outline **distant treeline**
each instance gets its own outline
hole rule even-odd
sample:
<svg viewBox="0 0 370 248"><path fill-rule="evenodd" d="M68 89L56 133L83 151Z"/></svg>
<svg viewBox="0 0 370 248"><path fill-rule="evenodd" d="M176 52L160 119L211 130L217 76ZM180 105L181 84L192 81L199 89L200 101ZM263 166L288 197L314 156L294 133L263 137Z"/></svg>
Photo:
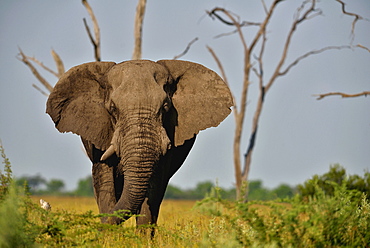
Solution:
<svg viewBox="0 0 370 248"><path fill-rule="evenodd" d="M275 188L271 189L264 186L262 180L250 180L248 186L248 200L262 200L260 201L289 198L298 193L302 198L313 196L317 190L314 185L319 185L324 192L329 195L333 194L334 189L331 181L340 185L345 183L349 189L356 190L366 193L367 197L370 198L370 173L366 172L363 177L356 175L348 175L343 167L337 164L330 167L330 171L322 175L315 175L310 179L296 186L291 186L287 184L281 184ZM91 176L79 180L76 190L70 191L66 191L64 182L59 179L53 179L47 180L40 175L33 176L24 176L16 179L16 183L20 186L27 185L31 194L36 195L57 195L80 196L94 196ZM197 184L194 188L185 189L169 184L165 195L165 199L182 199L197 200L202 199L216 189L219 193L222 199L227 199L234 200L236 196L235 188L226 189L218 186L214 183L210 181L205 181Z"/></svg>
<svg viewBox="0 0 370 248"><path fill-rule="evenodd" d="M27 185L25 186L28 187L28 191L33 195L55 195L78 196L94 196L92 181L92 177L88 176L78 181L77 189L70 191L65 191L65 184L63 180L57 179L52 179L48 180L44 178L39 174L32 176L23 176L19 178L16 178L16 184L19 186Z"/></svg>
<svg viewBox="0 0 370 248"><path fill-rule="evenodd" d="M94 196L91 175L78 181L77 189L70 191L65 191L65 183L59 179L52 179L48 180L39 175L31 176L23 176L16 179L17 185L22 186L26 184L29 190L32 195L56 195L79 196ZM197 200L202 199L216 187L217 187L220 194L223 199L235 199L236 195L235 188L226 189L218 186L214 183L210 181L205 181L197 184L194 188L185 189L169 184L165 194L165 199L182 199ZM264 187L261 180L251 180L249 183L249 200L270 200L278 198L284 198L293 196L295 191L295 187L292 187L286 184L282 184L276 188L271 190Z"/></svg>
<svg viewBox="0 0 370 248"><path fill-rule="evenodd" d="M171 185L168 186L165 196L165 199L202 199L213 190L217 189L222 199L227 199L234 200L236 197L236 192L235 188L225 189L216 185L209 181L196 184L195 188L184 190L178 187ZM248 198L250 200L271 200L279 198L283 198L292 197L295 193L295 187L290 186L286 184L282 184L277 187L273 189L269 189L263 186L262 180L249 180L248 191L249 189Z"/></svg>

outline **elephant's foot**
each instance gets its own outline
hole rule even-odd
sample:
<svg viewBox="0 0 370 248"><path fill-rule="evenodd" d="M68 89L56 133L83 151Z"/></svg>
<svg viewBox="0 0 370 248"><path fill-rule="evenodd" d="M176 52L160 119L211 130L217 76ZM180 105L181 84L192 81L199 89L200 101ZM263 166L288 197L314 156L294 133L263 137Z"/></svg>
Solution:
<svg viewBox="0 0 370 248"><path fill-rule="evenodd" d="M152 238L154 237L156 228L158 226L155 224L150 224L145 225L138 225L136 230L136 234L142 237L149 238L149 237Z"/></svg>

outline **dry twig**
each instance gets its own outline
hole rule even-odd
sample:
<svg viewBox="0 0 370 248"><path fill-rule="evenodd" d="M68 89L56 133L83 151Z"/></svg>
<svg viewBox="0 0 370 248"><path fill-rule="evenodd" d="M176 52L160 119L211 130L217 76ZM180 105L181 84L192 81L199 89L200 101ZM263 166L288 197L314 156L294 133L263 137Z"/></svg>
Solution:
<svg viewBox="0 0 370 248"><path fill-rule="evenodd" d="M222 64L218 57L214 51L211 47L207 46L208 51L209 51L216 62L217 65L221 73L221 75L223 79L226 84L226 85L230 86L226 76L226 74ZM236 101L234 96L232 93L233 103L233 111L235 118L237 117L236 113L238 112L237 110Z"/></svg>
<svg viewBox="0 0 370 248"><path fill-rule="evenodd" d="M20 58L17 58L21 61L26 64L27 67L29 67L34 76L38 79L43 86L50 92L54 89L53 88L46 79L44 79L34 66L32 64L29 60L29 57L26 56L20 48L19 47L19 52ZM42 91L41 91L42 94L46 93ZM49 67L48 70L50 70ZM38 89L38 87L35 88Z"/></svg>
<svg viewBox="0 0 370 248"><path fill-rule="evenodd" d="M181 53L181 54L174 56L173 60L174 59L175 60L185 55L189 50L192 44L196 42L198 39L198 37L195 38L191 41L190 41L184 51L184 52Z"/></svg>
<svg viewBox="0 0 370 248"><path fill-rule="evenodd" d="M319 94L313 95L317 97L317 100L320 100L328 96L338 95L342 97L343 98L351 98L355 97L364 96L370 95L370 91L365 91L363 92L354 94L350 94L339 92L332 92L323 94Z"/></svg>
<svg viewBox="0 0 370 248"><path fill-rule="evenodd" d="M357 47L367 50L369 53L370 51L370 49L369 48L364 46L360 44L358 44Z"/></svg>
<svg viewBox="0 0 370 248"><path fill-rule="evenodd" d="M88 0L82 0L82 3L85 7L93 23L94 29L95 39L93 36L91 32L89 27L88 27L86 19L84 17L83 20L84 24L89 37L91 42L92 43L94 48L95 60L97 61L101 61L101 57L100 40L100 31L99 27L98 22L91 7L87 1Z"/></svg>
<svg viewBox="0 0 370 248"><path fill-rule="evenodd" d="M47 97L50 95L44 91L39 87L35 84L32 84L32 86L42 94Z"/></svg>
<svg viewBox="0 0 370 248"><path fill-rule="evenodd" d="M146 0L138 0L138 4L136 10L135 22L134 33L135 45L133 53L132 59L135 60L141 59L142 55L142 30L144 17L146 5Z"/></svg>
<svg viewBox="0 0 370 248"><path fill-rule="evenodd" d="M314 55L319 54L328 50L332 50L337 49L337 50L344 49L349 49L352 47L348 46L344 45L345 46L330 46L322 48L317 50L313 50L306 53L297 58L291 63L286 67L286 69L280 72L279 71L279 76L282 76L288 73L291 68L295 66L302 60L312 55Z"/></svg>
<svg viewBox="0 0 370 248"><path fill-rule="evenodd" d="M26 55L21 52L20 55L26 59L34 62L42 68L47 71L53 75L58 78L58 73L46 66L40 61L34 57L31 57Z"/></svg>
<svg viewBox="0 0 370 248"><path fill-rule="evenodd" d="M359 15L354 13L348 12L347 12L345 8L345 4L344 2L340 0L336 0L337 2L341 4L342 8L342 13L349 16L353 16L354 18L353 22L352 23L351 33L352 35L352 41L354 38L355 26L358 20L362 20L364 18Z"/></svg>
<svg viewBox="0 0 370 248"><path fill-rule="evenodd" d="M57 76L59 78L64 74L65 70L64 65L59 55L52 49L51 52L52 56L54 60L58 71Z"/></svg>

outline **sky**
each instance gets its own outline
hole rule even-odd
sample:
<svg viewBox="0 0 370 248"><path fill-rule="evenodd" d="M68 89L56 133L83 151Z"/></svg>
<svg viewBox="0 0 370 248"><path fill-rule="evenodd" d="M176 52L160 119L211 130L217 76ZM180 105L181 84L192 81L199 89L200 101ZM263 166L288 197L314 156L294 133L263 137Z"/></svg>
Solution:
<svg viewBox="0 0 370 248"><path fill-rule="evenodd" d="M304 59L285 76L278 79L266 96L250 171L250 180L263 180L264 186L272 188L284 183L294 186L305 181L315 174L322 174L328 171L330 165L339 163L351 174L363 175L370 167L370 97L344 99L334 96L317 101L313 94L339 91L349 93L356 93L370 90L370 53L364 49L353 48L341 50L333 50ZM56 130L50 118L45 112L46 97L33 88L32 83L42 87L26 66L17 59L18 49L56 69L50 52L53 48L61 57L66 69L87 62L94 61L93 50L81 19L86 18L90 24L89 16L80 1L0 0L0 137L6 154L12 165L13 173L16 177L39 174L48 179L55 178L63 180L69 190L76 188L78 180L91 174L91 164L84 152L79 137L70 133L62 134ZM189 42L198 36L198 40L181 59L199 63L219 73L217 65L205 46L210 46L218 55L224 66L231 90L239 103L243 72L243 55L241 43L236 34L215 38L218 34L231 33L234 29L208 17L206 11L216 7L226 8L239 16L241 20L260 22L265 16L261 1L205 0L190 0L186 1L162 0L154 1L148 0L143 31L143 58L153 60L170 59L183 52ZM233 149L234 119L232 114L216 128L211 128L201 132L185 163L171 180L171 184L184 188L194 187L198 182L209 180L229 189L234 185ZM370 20L357 21L354 36L351 35L352 18L341 13L341 7L336 1L322 1L319 6L324 13L300 25L293 39L288 55L288 62L311 50L331 45L362 45L370 48ZM89 0L100 25L103 61L119 62L131 59L133 48L133 32L136 1L107 1ZM270 75L282 53L282 46L298 6L296 0L287 0L279 4L268 27L266 51L264 59L266 80ZM252 76L247 105L247 117L242 140L243 154L247 148L252 117L258 95L258 81ZM351 0L346 7L349 12L355 12L366 18L370 18L370 2L366 0ZM251 27L243 29L246 40L250 42L257 29ZM53 85L58 81L55 77L40 69L43 76ZM271 1L265 1L268 7Z"/></svg>

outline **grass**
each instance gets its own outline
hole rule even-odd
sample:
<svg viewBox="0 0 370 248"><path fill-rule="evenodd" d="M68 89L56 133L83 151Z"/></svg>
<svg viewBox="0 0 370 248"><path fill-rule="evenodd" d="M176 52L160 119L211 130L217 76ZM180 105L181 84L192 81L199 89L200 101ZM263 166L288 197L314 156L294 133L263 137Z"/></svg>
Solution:
<svg viewBox="0 0 370 248"><path fill-rule="evenodd" d="M276 201L243 203L226 201L216 196L210 196L199 202L189 201L165 200L162 205L155 236L151 239L150 234L151 228L136 228L134 218L119 226L101 224L94 198L82 197L53 197L41 196L52 205L52 211L46 211L39 206L40 197L27 197L11 189L0 206L0 227L0 237L7 237L7 245L1 247L151 247L370 247L370 204L363 193L348 190L343 186L336 186L335 196L331 197L319 192L315 197L304 202L298 196L288 202L280 202Z"/></svg>
<svg viewBox="0 0 370 248"><path fill-rule="evenodd" d="M150 239L148 232L142 232L138 231L135 225L135 219L131 218L121 226L103 226L107 229L102 236L101 233L96 234L94 227L89 232L90 239L94 239L92 242L87 242L94 247L121 247L122 245L126 247L175 247L199 247L204 235L203 233L208 227L212 218L208 215L200 213L200 210L194 210L195 201L185 200L165 200L162 204L155 237ZM94 198L86 197L64 197L42 196L43 199L51 204L52 208L50 213L43 211L46 214L55 214L60 217L53 216L54 222L48 225L57 226L61 224L59 222L69 221L68 214L75 215L70 218L77 219L76 215L83 215L90 211L92 215L98 214L98 209ZM40 196L31 196L31 201L35 204L39 205ZM98 230L102 227L98 218L89 220L95 222ZM55 240L49 235L44 235L43 240L39 240L42 244L48 239ZM65 237L69 235L74 236L77 240L81 238L89 238L81 236L76 238L76 235L71 233L64 233ZM68 227L70 230L75 228L75 224L69 223ZM83 246L83 240L76 242ZM35 217L33 221L40 222ZM59 229L66 229L62 227Z"/></svg>
<svg viewBox="0 0 370 248"><path fill-rule="evenodd" d="M98 207L94 198L95 197L85 197L51 196L31 196L32 203L39 204L39 199L43 199L51 204L52 208L52 211L67 211L73 213L81 214L90 211L94 214L99 214ZM168 222L174 223L179 220L178 216L183 216L185 219L193 217L198 213L192 211L193 205L194 207L196 201L192 200L164 200L161 206L161 210L160 215L158 221L158 226L168 226ZM135 218L131 218L124 224L126 227L135 226Z"/></svg>
<svg viewBox="0 0 370 248"><path fill-rule="evenodd" d="M0 170L0 247L154 247L308 247L370 247L370 203L365 193L348 188L345 181L342 185L331 183L334 191L332 195L327 195L315 179L311 182L316 192L308 198L303 198L297 195L292 199L288 199L284 202L275 201L242 203L224 200L220 198L219 190L216 186L211 195L199 202L189 201L163 201L155 236L151 238L150 232L152 228L136 228L133 218L121 225L109 225L100 223L100 218L94 198L78 197L55 197L41 196L53 206L51 211L43 210L39 204L40 197L29 196L12 182L10 165L0 144L0 150L5 170L5 175Z"/></svg>
<svg viewBox="0 0 370 248"><path fill-rule="evenodd" d="M349 191L342 187L337 187L335 197L328 197L323 194L319 194L313 199L303 202L297 197L288 203L274 201L242 203L226 201L214 196L210 196L199 202L191 201L165 200L162 205L155 237L150 238L150 229L136 229L134 217L122 225L116 226L101 224L99 220L97 207L94 198L84 197L55 197L41 196L53 206L51 211L43 210L39 205L40 197L35 196L27 197L10 189L5 201L0 204L0 212L7 215L0 216L0 224L3 237L8 237L8 244L17 244L15 247L174 247L370 247L370 204L365 197L357 192ZM0 247L14 247L10 245Z"/></svg>

